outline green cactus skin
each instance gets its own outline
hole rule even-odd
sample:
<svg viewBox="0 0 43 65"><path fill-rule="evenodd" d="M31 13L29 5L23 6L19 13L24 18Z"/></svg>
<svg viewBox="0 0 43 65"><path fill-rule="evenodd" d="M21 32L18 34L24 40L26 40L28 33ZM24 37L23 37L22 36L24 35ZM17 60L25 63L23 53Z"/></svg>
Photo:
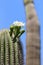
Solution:
<svg viewBox="0 0 43 65"><path fill-rule="evenodd" d="M13 41L10 35L8 30L3 30L1 31L0 32L0 65L23 65L23 55L22 51L23 51L21 47L22 47L20 40L18 40L19 42L16 41L15 43L14 40Z"/></svg>
<svg viewBox="0 0 43 65"><path fill-rule="evenodd" d="M19 61L18 54L18 43L16 41L14 45L15 51L15 65L19 65Z"/></svg>
<svg viewBox="0 0 43 65"><path fill-rule="evenodd" d="M14 46L12 42L11 38L8 31L6 30L2 30L0 36L0 55L1 53L0 58L0 64L3 65L14 65Z"/></svg>
<svg viewBox="0 0 43 65"><path fill-rule="evenodd" d="M21 43L21 42L18 38L18 42L17 40L14 45L15 49L15 65L24 65L24 60L23 57L24 59L23 54L23 49Z"/></svg>
<svg viewBox="0 0 43 65"><path fill-rule="evenodd" d="M24 59L23 54L23 50L21 42L21 40L19 40L18 43L18 48L19 52L18 53L19 57L18 55L19 59L19 63L20 65L24 65Z"/></svg>
<svg viewBox="0 0 43 65"><path fill-rule="evenodd" d="M4 64L4 44L3 44L4 43L4 36L3 33L0 34L0 38L2 39L0 41L1 43L0 43L0 46L1 46L0 51L1 53L0 53L1 55L0 55L0 61L2 62L0 63L2 65ZM2 31L3 32L3 31Z"/></svg>
<svg viewBox="0 0 43 65"><path fill-rule="evenodd" d="M9 43L10 47L10 65L14 65L14 45L11 38L10 37L8 33L9 38L8 39L10 38L9 42L10 44Z"/></svg>

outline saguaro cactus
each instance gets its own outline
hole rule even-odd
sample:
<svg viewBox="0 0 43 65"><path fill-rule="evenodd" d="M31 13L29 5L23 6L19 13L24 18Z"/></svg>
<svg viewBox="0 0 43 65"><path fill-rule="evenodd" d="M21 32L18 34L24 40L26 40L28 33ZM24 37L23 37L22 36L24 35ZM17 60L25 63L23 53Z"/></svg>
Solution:
<svg viewBox="0 0 43 65"><path fill-rule="evenodd" d="M0 65L23 65L23 54L22 50L23 52L21 44L19 43L22 43L18 40L19 41L14 43L11 38L9 32L7 30L3 30L1 31L0 32Z"/></svg>
<svg viewBox="0 0 43 65"><path fill-rule="evenodd" d="M8 31L6 30L4 30L0 32L0 65L14 65L14 48L13 44L11 40L11 38Z"/></svg>
<svg viewBox="0 0 43 65"><path fill-rule="evenodd" d="M24 31L25 30L20 31L21 26L19 29L19 27L17 28L17 26L15 30L15 27L14 26L10 28L10 34L8 30L1 30L0 33L0 65L23 65L23 52L21 43L19 39L19 38L22 34ZM17 30L19 31L17 35ZM12 35L12 34L14 34L13 38ZM14 27L14 28L13 29L13 27ZM13 30L13 31L12 32L12 30Z"/></svg>
<svg viewBox="0 0 43 65"><path fill-rule="evenodd" d="M34 0L24 0L25 7L26 15L26 50L27 48L26 53L26 65L40 65L40 25L37 15L34 5Z"/></svg>
<svg viewBox="0 0 43 65"><path fill-rule="evenodd" d="M15 22L12 26L11 24L10 31L10 35L13 41L15 50L15 65L23 65L24 64L23 61L24 60L23 57L23 51L22 46L20 41L20 37L25 31L24 30L20 30L23 25L24 27L24 24L20 22Z"/></svg>

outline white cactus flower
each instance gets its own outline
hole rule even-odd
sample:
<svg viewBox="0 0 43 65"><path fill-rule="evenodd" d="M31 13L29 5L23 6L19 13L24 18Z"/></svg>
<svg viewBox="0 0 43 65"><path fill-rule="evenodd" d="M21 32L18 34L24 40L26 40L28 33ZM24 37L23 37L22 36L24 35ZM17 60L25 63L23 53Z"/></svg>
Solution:
<svg viewBox="0 0 43 65"><path fill-rule="evenodd" d="M14 21L13 25L16 26L24 26L25 24L25 23L17 21Z"/></svg>

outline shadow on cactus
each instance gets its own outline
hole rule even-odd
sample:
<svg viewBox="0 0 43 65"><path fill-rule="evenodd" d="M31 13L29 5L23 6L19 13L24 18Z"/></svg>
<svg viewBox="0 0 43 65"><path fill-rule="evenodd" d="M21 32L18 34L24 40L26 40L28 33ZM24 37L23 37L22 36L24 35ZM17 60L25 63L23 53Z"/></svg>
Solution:
<svg viewBox="0 0 43 65"><path fill-rule="evenodd" d="M7 30L2 30L0 31L0 65L23 65L24 64L24 58L23 58L23 48L22 48L20 37L26 31L22 30L22 26L24 25L21 23L19 22L14 23L13 25L10 26L10 31ZM17 23L19 23L17 24ZM18 24L19 24L19 25ZM22 24L22 25L21 25ZM18 25L18 26L17 26Z"/></svg>

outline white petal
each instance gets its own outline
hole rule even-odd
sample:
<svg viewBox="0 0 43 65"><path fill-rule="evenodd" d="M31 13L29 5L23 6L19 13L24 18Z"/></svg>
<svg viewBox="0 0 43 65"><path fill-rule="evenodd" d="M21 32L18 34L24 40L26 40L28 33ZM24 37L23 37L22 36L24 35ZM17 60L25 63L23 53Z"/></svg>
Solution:
<svg viewBox="0 0 43 65"><path fill-rule="evenodd" d="M25 23L17 21L14 21L13 25L16 26L24 26L25 24Z"/></svg>

